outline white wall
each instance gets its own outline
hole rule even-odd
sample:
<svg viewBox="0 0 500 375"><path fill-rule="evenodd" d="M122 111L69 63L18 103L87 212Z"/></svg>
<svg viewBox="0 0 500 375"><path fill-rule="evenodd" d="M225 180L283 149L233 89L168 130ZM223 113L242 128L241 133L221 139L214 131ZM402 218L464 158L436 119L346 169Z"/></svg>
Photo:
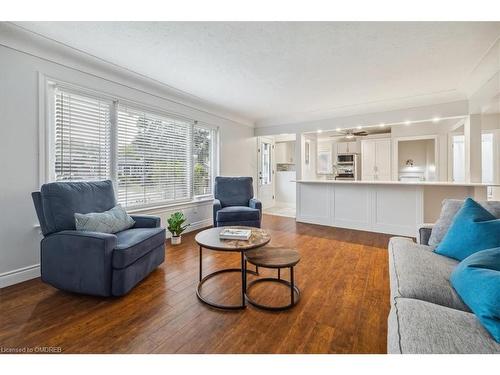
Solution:
<svg viewBox="0 0 500 375"><path fill-rule="evenodd" d="M253 128L187 105L171 100L171 95L163 97L158 94L158 87L154 89L154 95L147 93L143 88L137 89L129 82L117 80L104 70L100 74L95 65L88 69L91 73L60 64L57 59L50 61L46 58L41 58L0 45L0 168L1 172L0 189L0 288L39 275L39 243L42 238L36 225L38 224L30 193L40 188L39 146L39 73L50 77L120 97L129 99L215 125L220 126L220 175L247 175L256 178L256 141ZM210 225L211 219L211 206L209 202L202 204L185 207L186 214L195 227ZM165 220L169 210L149 210L144 212L158 214ZM65 52L61 51L56 57L66 58ZM4 42L0 36L0 44Z"/></svg>
<svg viewBox="0 0 500 375"><path fill-rule="evenodd" d="M301 153L301 177L297 177L305 180L313 179L317 178L316 170L317 154L317 139L316 135L312 134L305 134L301 136L301 150L303 150ZM307 166L305 163L305 143L309 142L309 163Z"/></svg>
<svg viewBox="0 0 500 375"><path fill-rule="evenodd" d="M404 174L413 174L417 173L422 175L426 180L433 180L430 175L430 165L434 165L434 140L425 140L400 141L398 145L398 166L397 166L399 175ZM409 158L414 162L413 167L406 166L406 162Z"/></svg>

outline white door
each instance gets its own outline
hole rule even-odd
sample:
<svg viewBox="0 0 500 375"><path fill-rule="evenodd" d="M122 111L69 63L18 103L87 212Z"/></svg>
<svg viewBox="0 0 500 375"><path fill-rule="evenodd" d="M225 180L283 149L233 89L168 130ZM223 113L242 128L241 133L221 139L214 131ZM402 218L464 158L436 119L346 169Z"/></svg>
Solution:
<svg viewBox="0 0 500 375"><path fill-rule="evenodd" d="M264 137L259 137L258 146L258 197L262 204L263 208L273 207L275 198L274 195L274 163L274 143L273 139Z"/></svg>
<svg viewBox="0 0 500 375"><path fill-rule="evenodd" d="M391 143L389 139L384 139L382 140L377 140L375 144L375 150L376 170L377 180L383 181L387 181L391 180Z"/></svg>

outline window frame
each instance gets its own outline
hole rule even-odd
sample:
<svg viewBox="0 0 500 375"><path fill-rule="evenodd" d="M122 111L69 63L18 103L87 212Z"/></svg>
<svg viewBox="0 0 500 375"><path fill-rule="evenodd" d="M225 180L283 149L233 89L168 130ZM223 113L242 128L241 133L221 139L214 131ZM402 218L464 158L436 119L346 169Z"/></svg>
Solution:
<svg viewBox="0 0 500 375"><path fill-rule="evenodd" d="M212 141L210 147L210 176L210 193L206 194L194 195L194 163L193 150L191 153L191 167L190 165L192 176L191 187L193 200L202 200L214 197L214 187L215 181L216 171L218 171L217 160L217 155L216 147L219 144L218 139L218 128L212 126L208 124L203 122L195 121L192 130L192 134L191 151L194 144L194 128L196 127L210 130L211 134L211 139Z"/></svg>
<svg viewBox="0 0 500 375"><path fill-rule="evenodd" d="M123 206L128 210L136 212L145 209L180 206L187 204L201 202L213 199L215 177L219 174L219 153L220 147L218 126L202 121L196 120L184 115L168 111L152 105L86 88L55 79L39 74L39 120L40 124L39 135L40 172L39 176L40 184L56 181L55 164L55 94L56 88L61 90L96 99L110 102L110 143L109 178L113 183L116 192L118 187L118 177L117 173L118 163L118 111L119 105L126 106L157 116L176 119L189 123L191 136L188 142L189 152L188 168L190 168L188 180L189 184L189 197L184 199L129 206ZM210 161L211 165L210 174L211 194L194 195L194 174L193 139L195 126L209 129L212 135L211 140Z"/></svg>

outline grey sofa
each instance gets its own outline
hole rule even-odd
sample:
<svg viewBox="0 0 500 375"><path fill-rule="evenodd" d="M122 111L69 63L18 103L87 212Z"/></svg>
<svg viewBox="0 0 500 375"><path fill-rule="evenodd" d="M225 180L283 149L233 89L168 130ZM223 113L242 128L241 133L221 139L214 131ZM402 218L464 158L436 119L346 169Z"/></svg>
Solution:
<svg viewBox="0 0 500 375"><path fill-rule="evenodd" d="M78 293L101 296L120 296L127 293L159 265L165 260L165 229L160 227L160 218L148 216L131 216L135 221L134 227L115 234L93 232L75 231L74 213L104 212L116 205L112 181L98 181L96 182L56 182L42 185L41 191L31 193L44 238L41 242L41 277L43 281L59 289Z"/></svg>
<svg viewBox="0 0 500 375"><path fill-rule="evenodd" d="M253 181L251 177L225 177L219 176L215 178L213 212L213 223L214 227L230 226L235 225L256 227L260 228L261 224L262 208L261 202L253 197Z"/></svg>
<svg viewBox="0 0 500 375"><path fill-rule="evenodd" d="M391 308L388 320L388 353L409 354L442 353L500 353L500 344L496 343L470 310L462 301L449 282L450 274L459 261L436 254L428 243L433 226L427 226L420 229L420 245L410 239L398 237L391 238L389 245L389 257Z"/></svg>

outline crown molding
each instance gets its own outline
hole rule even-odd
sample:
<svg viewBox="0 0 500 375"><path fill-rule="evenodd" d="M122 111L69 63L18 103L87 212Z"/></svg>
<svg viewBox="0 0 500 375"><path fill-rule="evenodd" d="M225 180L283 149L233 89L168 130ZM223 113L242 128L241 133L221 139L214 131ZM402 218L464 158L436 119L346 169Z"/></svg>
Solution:
<svg viewBox="0 0 500 375"><path fill-rule="evenodd" d="M483 86L487 85L493 78L499 74L500 70L500 36L479 60L469 74L465 76L459 87L460 91L465 93L469 99L474 96L481 90Z"/></svg>
<svg viewBox="0 0 500 375"><path fill-rule="evenodd" d="M72 69L106 79L120 85L125 85L129 87L161 98L216 117L249 127L254 127L253 120L210 102L162 83L153 79L104 60L92 55L41 35L28 30L11 22L0 22L0 45Z"/></svg>

